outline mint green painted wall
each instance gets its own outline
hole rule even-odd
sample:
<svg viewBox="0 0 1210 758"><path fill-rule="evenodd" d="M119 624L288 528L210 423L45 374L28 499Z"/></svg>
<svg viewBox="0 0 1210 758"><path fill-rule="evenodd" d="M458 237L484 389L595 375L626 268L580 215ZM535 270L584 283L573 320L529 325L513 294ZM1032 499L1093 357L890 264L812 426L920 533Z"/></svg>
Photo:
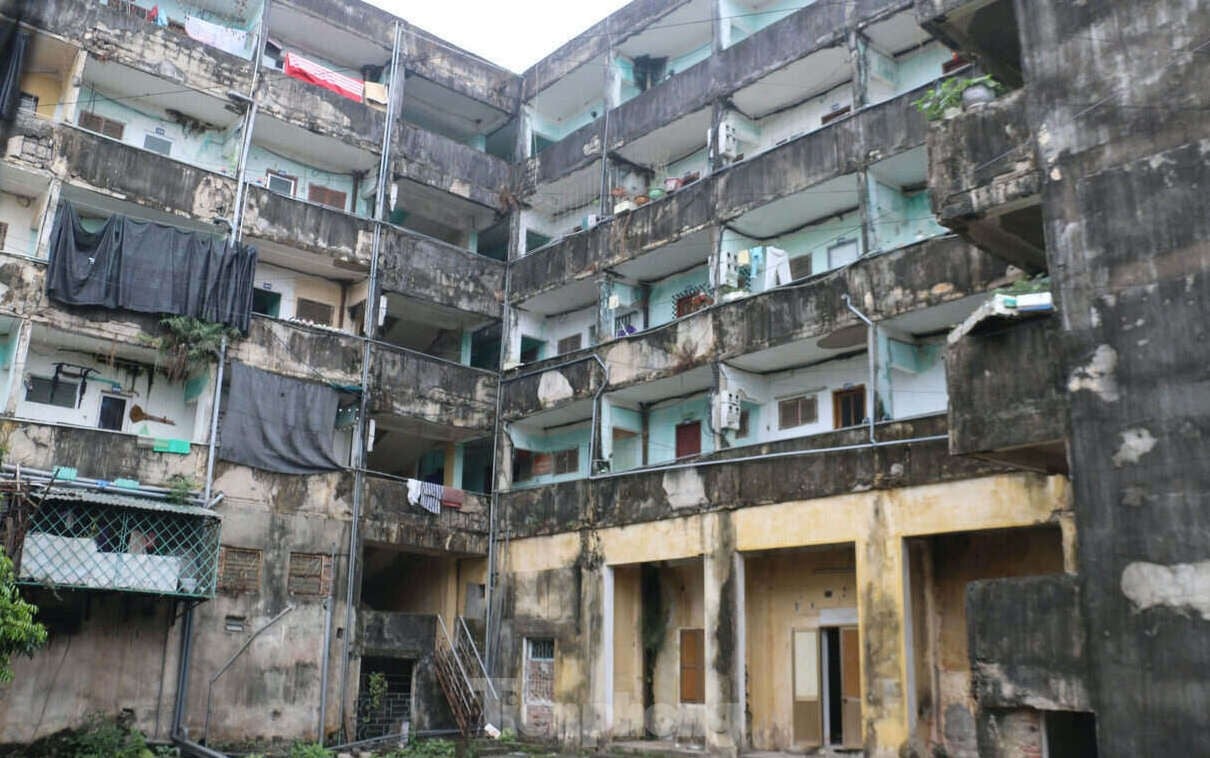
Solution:
<svg viewBox="0 0 1210 758"><path fill-rule="evenodd" d="M315 168L273 152L254 144L249 152L247 162L247 177L250 182L265 186L267 171L271 170L298 178L294 197L305 200L312 185L319 185L335 190L345 192L347 197L352 196L354 182L351 175L334 173ZM357 213L365 214L369 211L365 198L357 198Z"/></svg>
<svg viewBox="0 0 1210 758"><path fill-rule="evenodd" d="M920 49L896 58L897 70L896 94L901 94L938 79L942 76L941 65L952 58L952 51L938 42L931 42Z"/></svg>
<svg viewBox="0 0 1210 758"><path fill-rule="evenodd" d="M606 399L602 404L601 414L602 442L602 457L610 461L612 471L620 471L634 468L642 464L641 447L642 416L639 411L623 407L615 406ZM623 430L636 435L618 443L613 440L613 430Z"/></svg>
<svg viewBox="0 0 1210 758"><path fill-rule="evenodd" d="M531 431L519 426L512 426L509 431L513 444L514 450L528 450L533 452L550 453L574 448L578 448L578 470L574 473L559 475L550 474L540 476L521 482L514 482L514 489L533 487L549 483L587 478L589 468L589 423L547 432L539 430Z"/></svg>
<svg viewBox="0 0 1210 758"><path fill-rule="evenodd" d="M724 38L724 47L728 47L741 41L749 36L799 10L813 4L816 0L777 0L760 9L755 11L732 0L720 0L720 14L723 20Z"/></svg>
<svg viewBox="0 0 1210 758"><path fill-rule="evenodd" d="M127 101L114 100L88 86L83 86L80 91L77 120L85 111L124 123L123 142L142 149L145 136L151 134L173 141L170 157L210 171L233 174L236 166L235 154L238 149L238 130L207 130L200 133L187 134L182 126L151 113L138 110Z"/></svg>
<svg viewBox="0 0 1210 758"><path fill-rule="evenodd" d="M669 322L676 318L676 294L692 285L709 285L709 274L708 269L705 265L668 277L652 285L650 292L648 329Z"/></svg>
<svg viewBox="0 0 1210 758"><path fill-rule="evenodd" d="M939 225L933 216L927 191L923 190L905 194L896 188L884 184L871 176L869 180L870 214L870 243L873 251L880 252L896 249L929 238L943 235L948 231Z"/></svg>
<svg viewBox="0 0 1210 758"><path fill-rule="evenodd" d="M649 410L648 465L676 460L676 427L684 422L701 421L701 454L713 453L713 436L709 427L709 398L707 394L703 394L660 407Z"/></svg>
<svg viewBox="0 0 1210 758"><path fill-rule="evenodd" d="M863 255L860 212L855 210L841 216L771 240L757 241L729 230L724 231L723 245L725 250L736 250L762 245L781 248L787 252L791 260L808 255L812 257L812 272L817 274L830 269L828 249L844 241L857 241L859 254Z"/></svg>

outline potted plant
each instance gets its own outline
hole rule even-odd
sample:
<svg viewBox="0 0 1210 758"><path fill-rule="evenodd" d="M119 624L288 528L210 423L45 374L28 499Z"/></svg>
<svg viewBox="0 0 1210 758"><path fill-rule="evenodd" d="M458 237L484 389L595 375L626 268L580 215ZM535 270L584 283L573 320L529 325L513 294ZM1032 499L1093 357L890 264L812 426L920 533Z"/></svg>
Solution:
<svg viewBox="0 0 1210 758"><path fill-rule="evenodd" d="M931 121L940 120L952 117L960 112L962 106L971 106L991 101L1003 89L1002 85L989 75L977 77L951 77L940 82L912 104ZM975 90L968 97L965 93L971 89Z"/></svg>

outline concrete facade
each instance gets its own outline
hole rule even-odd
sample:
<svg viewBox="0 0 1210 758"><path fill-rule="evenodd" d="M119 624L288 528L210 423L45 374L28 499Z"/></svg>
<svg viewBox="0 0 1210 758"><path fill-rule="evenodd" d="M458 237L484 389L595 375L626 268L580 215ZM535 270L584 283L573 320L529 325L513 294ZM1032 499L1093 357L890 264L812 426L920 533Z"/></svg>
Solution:
<svg viewBox="0 0 1210 758"><path fill-rule="evenodd" d="M880 0L792 3L757 0L635 0L521 74L510 73L358 0L216 1L200 21L226 28L216 43L175 3L160 3L169 25L88 0L6 1L0 15L31 33L21 110L0 128L0 379L5 465L72 477L98 492L120 481L150 497L186 480L193 503L222 518L217 588L205 593L27 585L52 631L48 648L21 662L0 707L0 743L23 743L81 724L89 713L127 711L147 735L238 750L275 750L297 739L345 740L452 726L461 715L441 657L451 650L500 696L483 705L492 723L581 750L625 743L631 749L972 756L1197 754L1208 697L1200 475L1204 193L1199 41L1210 33L1193 0L1082 4L1020 0ZM331 443L341 467L313 475L277 473L218 460L212 423L230 403L212 359L183 379L160 367L158 318L120 310L58 306L44 295L56 213L68 201L91 223L116 213L257 246L252 325L219 358L343 392ZM985 74L1004 85L993 99L928 120L914 103L945 80ZM363 102L284 74L286 51L366 87ZM138 398L150 413L113 428L100 411L111 394ZM64 364L102 376L66 401L55 394ZM422 484L443 487L432 512L415 503ZM371 676L388 683L388 697L371 697Z"/></svg>

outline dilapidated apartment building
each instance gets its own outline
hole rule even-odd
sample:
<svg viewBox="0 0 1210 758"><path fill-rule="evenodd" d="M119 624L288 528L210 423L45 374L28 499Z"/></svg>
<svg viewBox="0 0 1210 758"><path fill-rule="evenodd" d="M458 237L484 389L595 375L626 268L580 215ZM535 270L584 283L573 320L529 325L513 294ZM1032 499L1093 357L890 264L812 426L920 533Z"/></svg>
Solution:
<svg viewBox="0 0 1210 758"><path fill-rule="evenodd" d="M1019 756L1195 754L1207 738L1210 677L1204 390L1207 237L1205 88L1210 17L1195 0L635 0L517 77L373 7L348 0L6 0L0 110L11 109L0 167L0 316L8 547L52 637L0 699L0 743L24 742L123 709L153 737L232 746L493 724L583 747L650 739L643 748ZM1001 84L996 97L926 119L914 103L940 84L987 73Z"/></svg>

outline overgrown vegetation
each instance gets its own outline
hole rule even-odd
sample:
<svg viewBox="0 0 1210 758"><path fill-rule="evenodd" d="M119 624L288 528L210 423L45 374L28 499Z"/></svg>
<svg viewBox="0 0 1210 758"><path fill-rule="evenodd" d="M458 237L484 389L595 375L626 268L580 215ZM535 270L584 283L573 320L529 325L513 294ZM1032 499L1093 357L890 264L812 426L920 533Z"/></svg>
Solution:
<svg viewBox="0 0 1210 758"><path fill-rule="evenodd" d="M189 476L178 473L169 478L167 483L169 491L167 498L168 501L175 504L187 504L191 498L193 493L199 489L199 484L196 480Z"/></svg>
<svg viewBox="0 0 1210 758"><path fill-rule="evenodd" d="M383 701L387 694L389 688L386 676L383 672L374 672L369 675L367 685L370 708L376 711L382 706Z"/></svg>
<svg viewBox="0 0 1210 758"><path fill-rule="evenodd" d="M950 109L961 107L962 96L966 89L978 85L986 85L998 95L1005 89L999 82L989 75L976 77L950 77L939 82L922 96L911 103L931 121L942 120Z"/></svg>
<svg viewBox="0 0 1210 758"><path fill-rule="evenodd" d="M241 337L240 331L221 324L204 321L188 316L172 316L161 319L160 323L164 331L159 337L146 339L162 354L159 368L170 381L183 381L214 360L221 346L224 335L230 340Z"/></svg>
<svg viewBox="0 0 1210 758"><path fill-rule="evenodd" d="M289 758L330 758L331 754L328 750L316 743L296 742L291 747L289 753Z"/></svg>
<svg viewBox="0 0 1210 758"><path fill-rule="evenodd" d="M1041 293L1051 291L1051 281L1049 275L1045 274L1040 274L1031 278L1025 278L1017 280L1007 287L1002 287L995 290L997 294L1015 295Z"/></svg>
<svg viewBox="0 0 1210 758"><path fill-rule="evenodd" d="M44 626L36 621L37 607L23 599L18 590L12 561L7 555L0 553L0 682L8 682L14 678L11 666L12 657L16 655L31 656L47 642L47 632Z"/></svg>
<svg viewBox="0 0 1210 758"><path fill-rule="evenodd" d="M450 740L438 739L425 739L421 740L413 740L405 747L388 754L388 758L455 758L457 751L456 743Z"/></svg>

